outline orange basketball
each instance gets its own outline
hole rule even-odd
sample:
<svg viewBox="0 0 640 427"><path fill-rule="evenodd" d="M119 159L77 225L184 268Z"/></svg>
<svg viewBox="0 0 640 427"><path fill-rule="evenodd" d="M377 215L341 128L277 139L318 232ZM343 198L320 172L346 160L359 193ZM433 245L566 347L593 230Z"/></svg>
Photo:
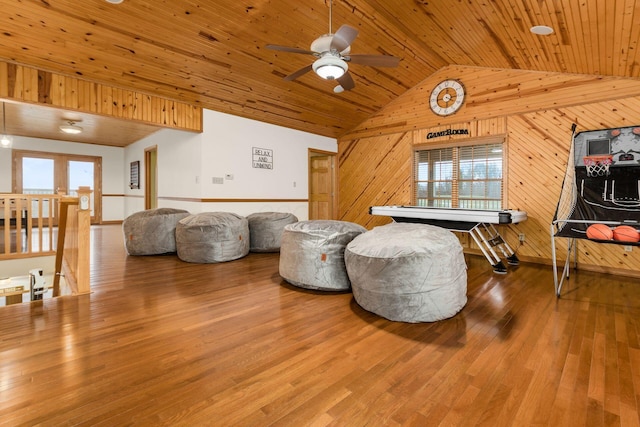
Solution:
<svg viewBox="0 0 640 427"><path fill-rule="evenodd" d="M617 241L630 242L640 242L640 232L634 228L626 225L621 225L623 226L618 226L614 228L613 233L613 239Z"/></svg>
<svg viewBox="0 0 640 427"><path fill-rule="evenodd" d="M597 224L593 224L588 227L586 231L586 234L589 239L602 240L611 240L613 237L613 231L607 225L598 223Z"/></svg>

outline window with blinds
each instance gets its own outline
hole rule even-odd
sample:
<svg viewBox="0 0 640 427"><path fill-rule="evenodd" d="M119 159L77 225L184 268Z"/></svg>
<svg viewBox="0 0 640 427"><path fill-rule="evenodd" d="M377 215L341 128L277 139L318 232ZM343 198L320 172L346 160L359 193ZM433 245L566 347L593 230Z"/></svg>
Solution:
<svg viewBox="0 0 640 427"><path fill-rule="evenodd" d="M416 206L452 208L502 210L503 190L503 142L496 143L458 146L428 149L416 149L414 153L414 202Z"/></svg>

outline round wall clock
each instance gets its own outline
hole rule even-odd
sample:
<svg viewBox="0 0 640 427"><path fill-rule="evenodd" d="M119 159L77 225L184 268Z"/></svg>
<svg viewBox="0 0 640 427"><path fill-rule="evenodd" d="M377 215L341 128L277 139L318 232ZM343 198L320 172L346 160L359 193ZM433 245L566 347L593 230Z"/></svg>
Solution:
<svg viewBox="0 0 640 427"><path fill-rule="evenodd" d="M456 112L462 105L464 101L465 93L464 87L461 82L451 79L443 81L436 86L434 88L431 93L429 103L431 110L436 114L442 116L447 116Z"/></svg>

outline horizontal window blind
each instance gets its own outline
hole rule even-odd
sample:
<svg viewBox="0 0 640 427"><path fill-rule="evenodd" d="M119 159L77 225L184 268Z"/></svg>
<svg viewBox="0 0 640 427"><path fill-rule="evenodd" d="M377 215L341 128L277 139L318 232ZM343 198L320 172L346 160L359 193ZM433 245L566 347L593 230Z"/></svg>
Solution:
<svg viewBox="0 0 640 427"><path fill-rule="evenodd" d="M498 210L502 209L503 191L503 142L496 143L458 146L427 149L418 149L414 151L414 204L418 206L454 208Z"/></svg>

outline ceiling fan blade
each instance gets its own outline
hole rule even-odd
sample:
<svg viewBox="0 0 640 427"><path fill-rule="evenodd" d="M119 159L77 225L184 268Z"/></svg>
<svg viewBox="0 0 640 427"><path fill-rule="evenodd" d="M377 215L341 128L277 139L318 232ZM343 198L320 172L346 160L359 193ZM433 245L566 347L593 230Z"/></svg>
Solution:
<svg viewBox="0 0 640 427"><path fill-rule="evenodd" d="M294 53L307 54L313 55L317 53L314 52L309 50L298 48L285 46L268 44L268 45L264 46L268 49L279 51Z"/></svg>
<svg viewBox="0 0 640 427"><path fill-rule="evenodd" d="M330 49L334 49L339 52L341 52L350 46L353 41L354 41L358 34L358 30L354 28L347 25L342 25L336 32L333 36L330 46Z"/></svg>
<svg viewBox="0 0 640 427"><path fill-rule="evenodd" d="M354 81L351 75L348 71L339 78L337 80L344 90L349 90L354 89L355 85Z"/></svg>
<svg viewBox="0 0 640 427"><path fill-rule="evenodd" d="M284 79L286 81L292 81L312 70L312 64L309 65L304 67L298 70L291 74L287 75Z"/></svg>
<svg viewBox="0 0 640 427"><path fill-rule="evenodd" d="M401 59L396 57L388 55L377 55L355 54L353 55L349 55L344 59L355 64L370 66L387 67L397 67Z"/></svg>

